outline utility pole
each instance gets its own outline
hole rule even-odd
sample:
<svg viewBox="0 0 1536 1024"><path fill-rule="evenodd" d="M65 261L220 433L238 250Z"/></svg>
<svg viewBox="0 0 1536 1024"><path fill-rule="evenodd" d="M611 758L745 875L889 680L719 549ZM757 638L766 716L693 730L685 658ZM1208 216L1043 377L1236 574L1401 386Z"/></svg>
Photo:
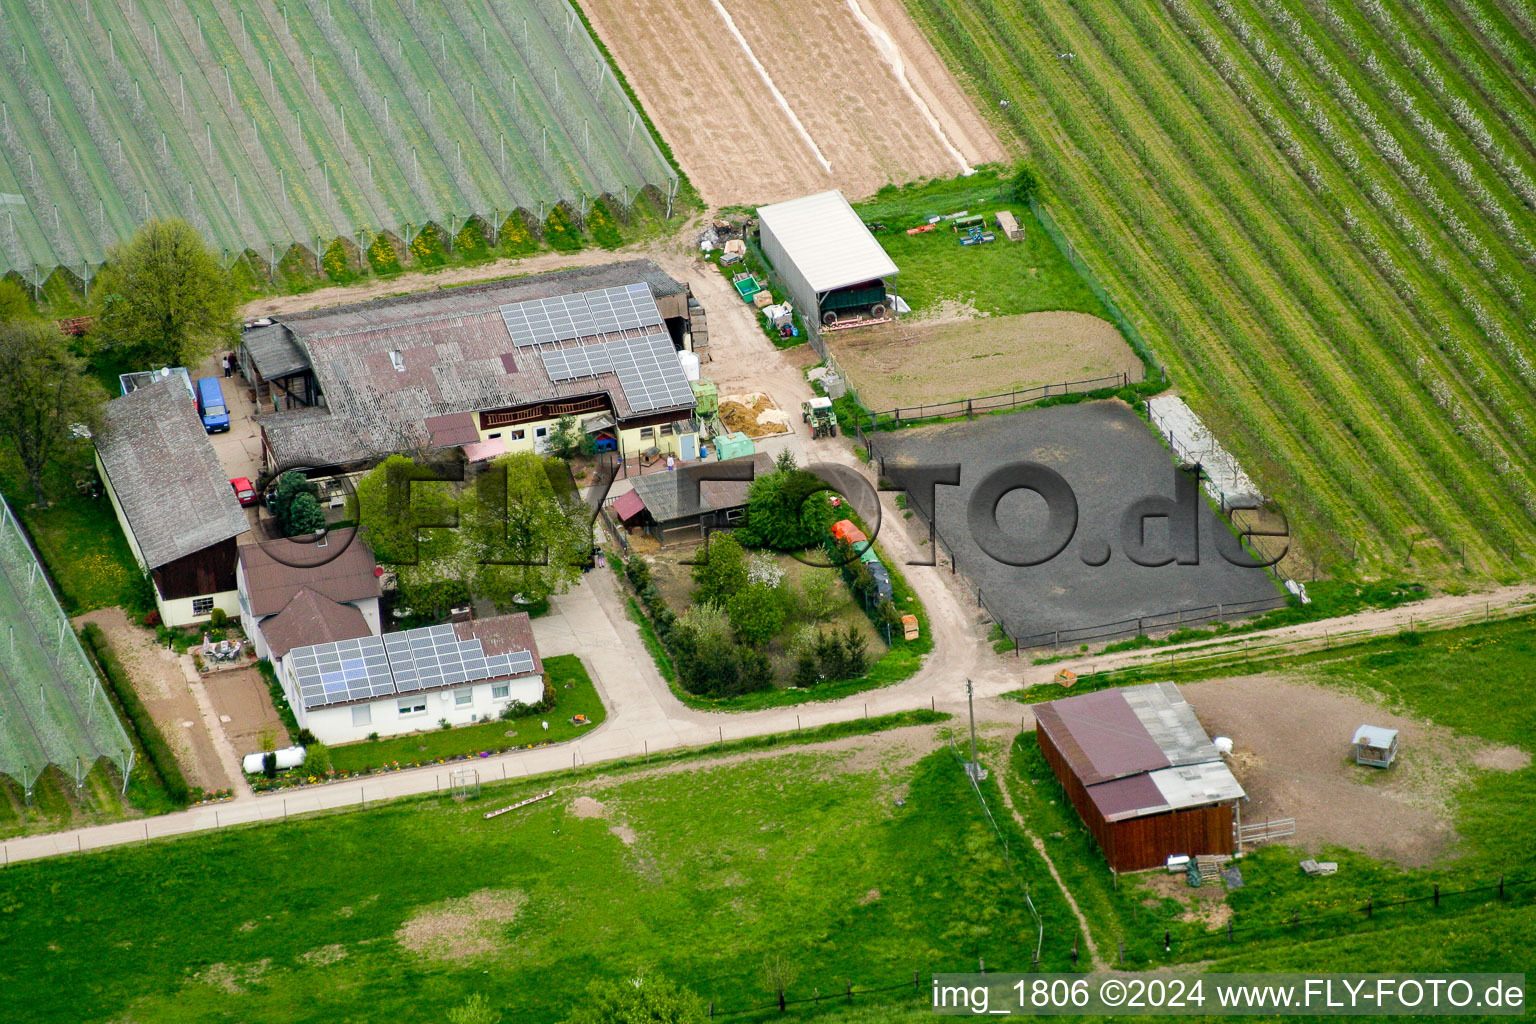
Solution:
<svg viewBox="0 0 1536 1024"><path fill-rule="evenodd" d="M977 746L974 713L974 705L973 682L968 678L966 684L970 726L970 759L966 766L966 772L973 779L979 781L986 778L986 771L979 763L977 756Z"/></svg>

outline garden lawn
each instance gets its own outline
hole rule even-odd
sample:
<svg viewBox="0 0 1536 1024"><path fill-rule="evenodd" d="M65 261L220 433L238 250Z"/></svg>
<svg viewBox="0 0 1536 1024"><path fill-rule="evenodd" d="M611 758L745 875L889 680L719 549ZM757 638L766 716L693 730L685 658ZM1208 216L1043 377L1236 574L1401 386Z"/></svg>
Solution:
<svg viewBox="0 0 1536 1024"><path fill-rule="evenodd" d="M48 508L33 508L24 475L8 444L0 441L0 490L28 531L59 592L62 606L72 616L98 608L121 605L134 609L141 573L108 498L94 499L76 492L69 470L58 466L46 475L45 484L51 496ZM81 468L79 476L87 476L91 471Z"/></svg>
<svg viewBox="0 0 1536 1024"><path fill-rule="evenodd" d="M1082 311L1107 319L1107 312L1040 226L1026 204L1004 202L1001 181L990 168L973 176L883 189L872 199L854 207L864 221L886 225L875 236L899 269L895 289L917 314L936 312L942 300L972 304L980 314L1005 315L1052 310ZM945 221L933 231L909 236L904 230L927 223L929 217L962 211L986 216L986 229L996 234L996 242L964 247ZM1026 236L1021 242L1010 242L997 227L994 214L1001 209L1013 212Z"/></svg>
<svg viewBox="0 0 1536 1024"><path fill-rule="evenodd" d="M437 1020L473 992L484 992L509 1021L558 1021L567 1015L591 981L658 971L687 984L722 1011L766 1005L772 996L760 979L765 959L780 955L793 966L789 997L910 983L914 972L973 969L979 956L995 968L1027 968L1037 929L1019 887L1029 884L1046 928L1045 969L1065 970L1076 933L1031 848L1004 818L1019 873L1012 874L954 755L935 746L934 732L921 728L775 755L568 775L553 798L487 822L482 813L545 789L544 780L497 784L463 805L443 796L391 802L367 812L335 814L14 866L2 876L6 939L17 953L0 965L0 1018L41 1024L126 1019L197 1022L225 1019L286 1024ZM910 987L859 1000L909 1003Z"/></svg>
<svg viewBox="0 0 1536 1024"><path fill-rule="evenodd" d="M547 712L536 712L508 721L502 720L329 747L333 768L338 772L354 772L393 764L408 765L512 748L567 741L593 729L606 718L606 710L584 665L576 655L561 655L543 659L546 675L555 692L556 706ZM578 726L571 721L576 714L584 714L591 724ZM546 721L550 724L546 731L541 723Z"/></svg>

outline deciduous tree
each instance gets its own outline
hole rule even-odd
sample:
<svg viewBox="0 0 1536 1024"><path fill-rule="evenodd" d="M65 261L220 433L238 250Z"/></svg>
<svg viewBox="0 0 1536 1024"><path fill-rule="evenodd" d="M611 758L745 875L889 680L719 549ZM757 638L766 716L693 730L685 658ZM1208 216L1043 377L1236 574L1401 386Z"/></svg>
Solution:
<svg viewBox="0 0 1536 1024"><path fill-rule="evenodd" d="M702 1024L706 1019L703 1004L692 992L660 976L654 976L599 982L592 986L574 1014L567 1019L567 1024Z"/></svg>
<svg viewBox="0 0 1536 1024"><path fill-rule="evenodd" d="M96 283L97 334L106 345L121 347L152 366L171 365L197 366L210 352L233 345L238 339L236 316L237 297L229 275L194 227L183 220L152 221L140 227L128 241L112 248Z"/></svg>
<svg viewBox="0 0 1536 1024"><path fill-rule="evenodd" d="M466 554L470 562L465 567L475 592L494 601L499 607L542 601L577 581L591 554L590 514L581 503L556 488L561 474L570 475L564 463L527 452L502 456L480 477L473 491L465 493L460 500Z"/></svg>
<svg viewBox="0 0 1536 1024"><path fill-rule="evenodd" d="M36 503L47 504L42 480L46 468L61 459L75 442L71 428L78 423L93 431L99 427L105 393L86 373L83 361L69 351L64 337L49 324L30 320L14 320L0 324L0 434L14 449L26 473Z"/></svg>

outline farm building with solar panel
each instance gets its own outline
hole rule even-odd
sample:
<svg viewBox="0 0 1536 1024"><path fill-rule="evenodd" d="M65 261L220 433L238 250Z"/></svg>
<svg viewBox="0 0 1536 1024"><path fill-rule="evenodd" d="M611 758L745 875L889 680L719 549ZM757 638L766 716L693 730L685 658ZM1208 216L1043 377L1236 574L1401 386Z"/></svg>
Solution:
<svg viewBox="0 0 1536 1024"><path fill-rule="evenodd" d="M260 397L275 410L260 420L265 459L274 470L290 467L352 467L388 453L464 448L472 461L519 450L540 452L561 416L575 416L602 451L698 458L696 402L680 353L694 350L693 316L698 312L685 287L647 260L634 261L294 314L263 330L258 351L247 350L247 357L281 358L281 375L306 382L292 391L275 386Z"/></svg>
<svg viewBox="0 0 1536 1024"><path fill-rule="evenodd" d="M380 636L368 635L293 648L273 662L279 681L300 728L310 730L321 743L338 744L432 728L445 721L454 727L493 717L513 702L535 705L544 697L543 669L526 612L473 621L428 626Z"/></svg>

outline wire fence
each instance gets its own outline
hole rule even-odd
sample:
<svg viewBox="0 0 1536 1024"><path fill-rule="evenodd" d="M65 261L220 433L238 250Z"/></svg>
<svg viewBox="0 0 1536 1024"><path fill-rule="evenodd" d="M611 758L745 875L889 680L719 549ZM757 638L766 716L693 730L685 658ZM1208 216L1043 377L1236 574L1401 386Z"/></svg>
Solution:
<svg viewBox="0 0 1536 1024"><path fill-rule="evenodd" d="M104 756L120 767L125 787L133 756L131 743L69 621L52 590L40 562L8 504L0 497L0 631L0 773L18 780L29 799L35 782L50 763L70 773L78 787L95 762Z"/></svg>
<svg viewBox="0 0 1536 1024"><path fill-rule="evenodd" d="M1039 385L1009 392L899 408L879 412L867 410L860 402L862 422L853 424L862 432L891 431L934 421L964 418L973 420L976 416L1015 410L1049 400L1070 396L1114 391L1140 382L1127 373L1118 373L1094 378Z"/></svg>
<svg viewBox="0 0 1536 1024"><path fill-rule="evenodd" d="M1230 917L1223 929L1175 936L1170 929L1164 929L1159 942L1165 955L1181 957L1197 950L1208 956L1211 949L1235 945L1240 941L1258 941L1296 936L1310 930L1324 930L1331 925L1344 925L1343 931L1355 931L1374 926L1380 915L1388 915L1387 922L1392 923L1391 911L1417 907L1452 913L1462 913L1489 905L1511 907L1523 905L1536 895L1536 878L1508 879L1501 874L1495 881L1461 889L1443 889L1440 884L1434 883L1412 895L1396 893L1380 898L1373 896L1323 909L1320 913L1293 907L1268 918L1242 923Z"/></svg>
<svg viewBox="0 0 1536 1024"><path fill-rule="evenodd" d="M1016 615L1010 618L995 607L995 595L990 596L977 580L981 576L964 573L954 542L944 535L930 516L913 502L907 506L927 529L936 564L947 559L951 574L965 574L977 605L1013 644L1015 656L1022 656L1022 651L1116 640L1175 631L1184 628L1239 619L1288 606L1289 599L1279 594L1261 599L1163 611L1106 622L1034 632L1021 628ZM855 436L865 447L881 479L885 476L884 457L878 453L876 442L856 425ZM983 554L976 560L983 561L988 557Z"/></svg>
<svg viewBox="0 0 1536 1024"><path fill-rule="evenodd" d="M1036 219L1063 257L1104 307L1110 319L1142 361L1148 375L1167 382L1167 370L1156 356L1151 346L1114 300L1097 276L1078 253L1049 212L1037 199L1031 197L1029 205Z"/></svg>

